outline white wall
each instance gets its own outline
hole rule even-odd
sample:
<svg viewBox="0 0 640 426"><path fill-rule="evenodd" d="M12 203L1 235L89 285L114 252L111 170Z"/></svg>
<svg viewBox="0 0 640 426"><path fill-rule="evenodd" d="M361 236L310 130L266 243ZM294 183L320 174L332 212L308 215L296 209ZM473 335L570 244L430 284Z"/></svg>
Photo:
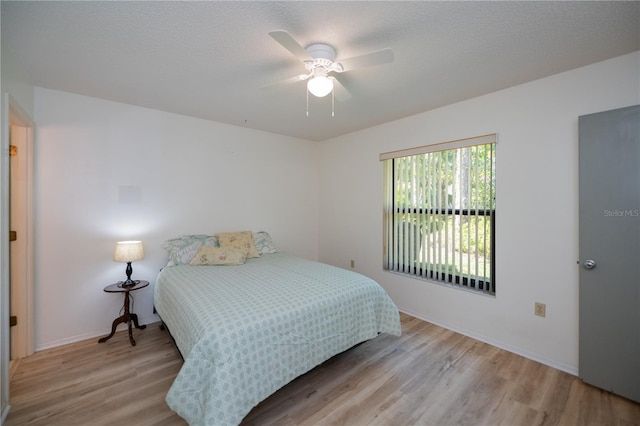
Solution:
<svg viewBox="0 0 640 426"><path fill-rule="evenodd" d="M25 77L26 75L24 71L7 51L6 49L3 49L1 55L1 80L2 92L10 94L17 105L27 114L33 118L34 104L34 88Z"/></svg>
<svg viewBox="0 0 640 426"><path fill-rule="evenodd" d="M123 302L121 294L104 294L103 287L124 278L125 264L111 261L116 241L131 239L143 240L146 258L133 264L133 278L155 282L159 270L166 262L166 254L159 244L166 239L182 234L219 232L241 230L268 230L278 248L312 259L318 258L318 182L317 143L183 116L40 88L35 89L36 146L35 170L36 350L107 333ZM158 320L152 313L153 286L134 292L136 312L143 324ZM123 204L119 198L121 185L140 189L140 202Z"/></svg>
<svg viewBox="0 0 640 426"><path fill-rule="evenodd" d="M354 258L357 271L372 277L382 284L402 310L428 320L575 374L578 367L578 177L578 116L640 103L640 54L631 54L344 136L322 143L322 166L320 180L320 260L346 268ZM487 297L382 271L382 166L377 157L381 152L480 135L494 132L498 134L497 156L496 297ZM534 301L546 303L546 319L534 316Z"/></svg>

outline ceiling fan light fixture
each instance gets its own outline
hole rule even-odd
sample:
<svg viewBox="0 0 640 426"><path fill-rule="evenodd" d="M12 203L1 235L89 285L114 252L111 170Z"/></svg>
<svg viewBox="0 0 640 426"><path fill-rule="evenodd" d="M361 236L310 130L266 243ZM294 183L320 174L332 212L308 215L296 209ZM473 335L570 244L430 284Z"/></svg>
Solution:
<svg viewBox="0 0 640 426"><path fill-rule="evenodd" d="M308 91L312 94L317 97L323 97L327 95L332 92L333 88L333 83L331 79L326 76L319 75L321 76L316 75L308 81L307 86Z"/></svg>

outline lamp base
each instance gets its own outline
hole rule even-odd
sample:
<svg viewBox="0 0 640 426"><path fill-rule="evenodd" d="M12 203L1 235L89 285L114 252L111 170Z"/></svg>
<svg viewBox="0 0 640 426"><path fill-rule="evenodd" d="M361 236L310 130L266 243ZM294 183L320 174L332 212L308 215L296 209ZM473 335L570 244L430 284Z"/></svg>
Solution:
<svg viewBox="0 0 640 426"><path fill-rule="evenodd" d="M134 286L139 283L139 281L131 280L132 279L127 279L127 280L121 283L120 286L123 287L130 287Z"/></svg>
<svg viewBox="0 0 640 426"><path fill-rule="evenodd" d="M135 286L138 282L131 279L132 269L131 262L127 262L126 272L127 278L127 280L122 283L120 287L130 287Z"/></svg>

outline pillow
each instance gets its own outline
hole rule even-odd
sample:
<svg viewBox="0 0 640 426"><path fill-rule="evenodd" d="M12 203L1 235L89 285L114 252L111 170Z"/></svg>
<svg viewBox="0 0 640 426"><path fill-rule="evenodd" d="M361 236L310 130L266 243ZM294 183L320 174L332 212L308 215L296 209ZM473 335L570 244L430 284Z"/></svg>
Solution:
<svg viewBox="0 0 640 426"><path fill-rule="evenodd" d="M246 253L242 250L206 246L198 249L195 257L191 260L190 265L240 265L245 263L246 259Z"/></svg>
<svg viewBox="0 0 640 426"><path fill-rule="evenodd" d="M274 253L278 252L277 248L274 245L270 236L266 231L260 231L253 234L254 241L257 251L261 254L267 254Z"/></svg>
<svg viewBox="0 0 640 426"><path fill-rule="evenodd" d="M168 264L165 266L172 266L184 264L189 264L196 254L199 248L204 247L218 247L219 245L217 237L208 235L185 235L164 241L161 246L163 248L168 252L169 258Z"/></svg>
<svg viewBox="0 0 640 426"><path fill-rule="evenodd" d="M255 258L260 256L260 255L256 248L253 238L253 233L250 231L242 231L244 232L222 233L216 234L221 248L232 248L245 250L248 258Z"/></svg>

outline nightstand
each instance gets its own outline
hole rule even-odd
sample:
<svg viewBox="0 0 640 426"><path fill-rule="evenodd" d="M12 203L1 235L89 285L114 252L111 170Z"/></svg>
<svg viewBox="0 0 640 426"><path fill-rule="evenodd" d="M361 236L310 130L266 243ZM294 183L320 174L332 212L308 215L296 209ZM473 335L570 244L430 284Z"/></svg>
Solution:
<svg viewBox="0 0 640 426"><path fill-rule="evenodd" d="M122 282L115 283L108 286L103 289L106 293L124 293L124 306L123 304L124 313L113 321L111 333L107 336L99 339L99 343L105 342L115 334L118 324L125 322L128 324L128 329L129 339L132 346L137 345L133 338L132 329L133 324L138 329L142 329L146 328L146 325L139 325L137 314L130 312L130 305L132 296L130 296L130 292L138 290L148 286L149 282L148 281L136 280L134 285L124 287Z"/></svg>

